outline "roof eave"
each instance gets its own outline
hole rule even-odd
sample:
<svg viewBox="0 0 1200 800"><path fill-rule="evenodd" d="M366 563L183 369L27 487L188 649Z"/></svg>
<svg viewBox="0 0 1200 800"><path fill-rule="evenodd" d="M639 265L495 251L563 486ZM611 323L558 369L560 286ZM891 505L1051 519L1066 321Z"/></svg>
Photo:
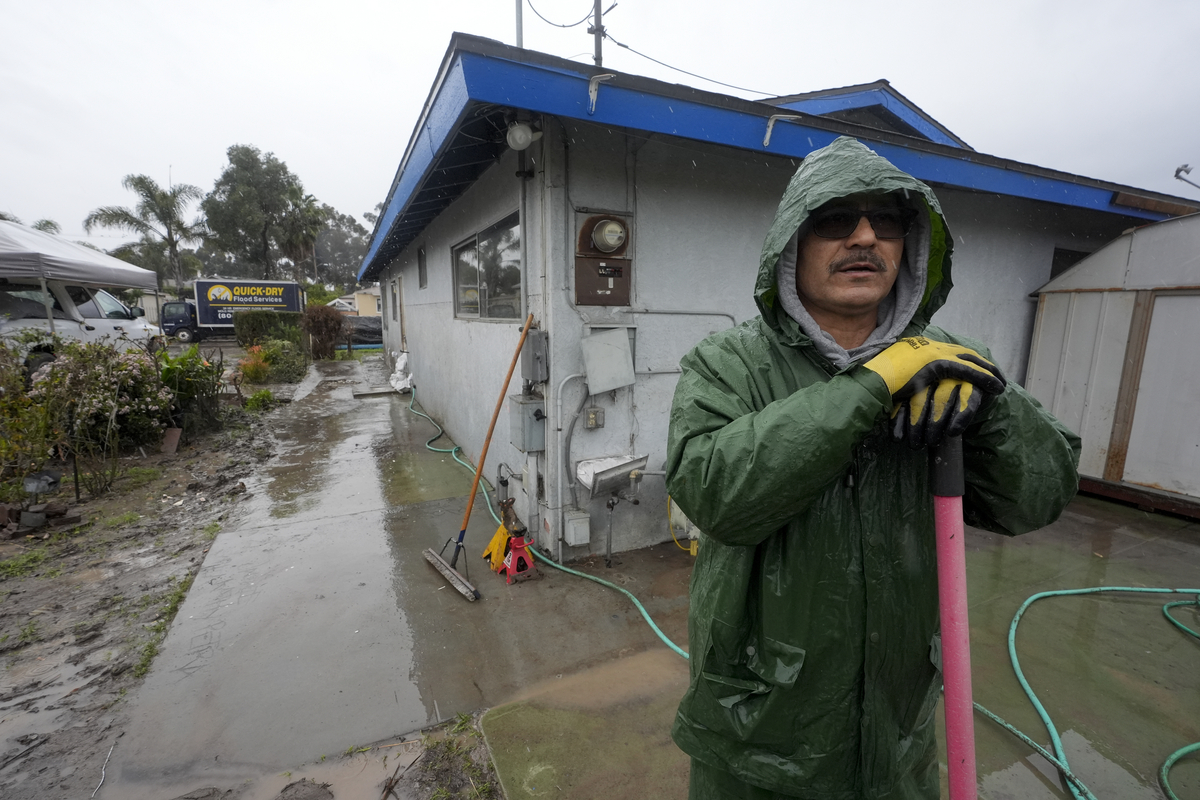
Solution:
<svg viewBox="0 0 1200 800"><path fill-rule="evenodd" d="M896 166L922 180L977 191L991 192L1098 210L1146 220L1159 220L1171 215L1160 208L1200 209L1188 200L991 156L953 146L800 113L782 115L772 103L750 101L641 77L612 72L464 34L455 34L389 191L385 207L376 224L358 279L374 279L385 265L377 256L457 133L471 108L483 104L680 137L774 156L802 158L845 134L865 141ZM595 82L595 99L588 93L593 77L607 76ZM422 230L428 219L416 224Z"/></svg>

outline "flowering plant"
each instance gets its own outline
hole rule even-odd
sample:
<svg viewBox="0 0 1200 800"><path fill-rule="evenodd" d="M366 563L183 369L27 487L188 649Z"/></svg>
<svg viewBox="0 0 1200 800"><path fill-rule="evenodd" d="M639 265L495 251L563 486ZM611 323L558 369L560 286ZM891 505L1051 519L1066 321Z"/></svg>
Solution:
<svg viewBox="0 0 1200 800"><path fill-rule="evenodd" d="M155 443L170 419L169 412L175 395L161 381L159 363L155 357L141 351L120 352L108 344L65 341L56 350L56 358L40 367L31 377L29 396L35 401L55 410L60 424L71 429L75 439L81 437L104 449L116 449L118 441L130 447Z"/></svg>

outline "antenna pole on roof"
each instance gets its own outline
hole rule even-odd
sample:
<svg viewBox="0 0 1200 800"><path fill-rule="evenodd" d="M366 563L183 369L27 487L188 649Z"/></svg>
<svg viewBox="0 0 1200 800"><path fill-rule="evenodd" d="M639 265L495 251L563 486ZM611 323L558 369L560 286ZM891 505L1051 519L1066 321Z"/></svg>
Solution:
<svg viewBox="0 0 1200 800"><path fill-rule="evenodd" d="M594 5L593 24L588 33L593 33L595 45L594 59L596 67L602 67L602 43L604 36L604 28L602 24L602 15L601 6L602 0L594 0Z"/></svg>
<svg viewBox="0 0 1200 800"><path fill-rule="evenodd" d="M516 0L516 46L523 49L523 8L524 0Z"/></svg>

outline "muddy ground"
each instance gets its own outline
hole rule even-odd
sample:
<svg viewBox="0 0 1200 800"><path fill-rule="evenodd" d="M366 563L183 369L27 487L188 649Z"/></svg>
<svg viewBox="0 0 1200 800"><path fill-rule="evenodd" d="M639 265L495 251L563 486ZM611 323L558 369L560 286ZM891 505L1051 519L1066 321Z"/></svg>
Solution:
<svg viewBox="0 0 1200 800"><path fill-rule="evenodd" d="M78 523L22 532L15 540L0 541L0 797L11 800L91 797L104 778L107 761L128 723L127 708L211 544L222 530L235 529L253 474L269 465L277 450L274 432L289 423L285 404L263 415L232 408L223 429L182 445L176 454L140 452L123 460L123 474L109 494L77 504L69 475L58 492L38 499L65 502ZM391 741L351 749L331 763L300 765L286 775L291 782L277 797L302 800L334 797L326 781L352 771L375 786L367 794L409 800L460 797L501 797L475 715ZM202 787L184 797L234 800L245 791ZM368 370L376 383L385 383L382 364L370 364Z"/></svg>
<svg viewBox="0 0 1200 800"><path fill-rule="evenodd" d="M248 495L244 481L275 452L269 425L259 416L235 410L223 431L184 445L173 455L148 452L123 459L124 473L109 494L77 504L69 478L51 498L70 504L69 514L82 517L78 524L39 529L0 543L0 794L6 798L80 796L84 785L96 786L114 737L121 729L122 701L147 671L163 635L215 536L238 516L238 503Z"/></svg>

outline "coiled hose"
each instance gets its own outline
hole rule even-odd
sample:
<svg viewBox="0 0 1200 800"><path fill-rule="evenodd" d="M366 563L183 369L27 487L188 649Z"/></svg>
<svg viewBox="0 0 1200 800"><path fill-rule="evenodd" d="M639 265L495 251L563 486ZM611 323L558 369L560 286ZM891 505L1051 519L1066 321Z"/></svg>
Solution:
<svg viewBox="0 0 1200 800"><path fill-rule="evenodd" d="M1006 729L1044 757L1062 773L1075 800L1098 800L1080 779L1071 772L1057 729L1024 675L1016 651L1016 631L1022 616L1033 603L1049 597L1119 592L1171 594L1194 594L1199 599L1172 602L1163 606L1163 615L1187 635L1200 639L1200 634L1184 625L1171 615L1170 609L1183 606L1200 606L1200 589L1143 588L1139 587L1094 587L1088 588L1040 592L1028 598L1017 611L1010 625L1008 640L1010 660L1017 678L1048 731L1053 748L1051 752L1001 718L978 703L974 703L974 708ZM691 657L663 633L637 598L626 589L592 575L571 569L549 559L530 545L529 550L541 562L569 574L589 580L618 591L630 599L656 635L672 650L687 660ZM1164 763L1159 772L1160 783L1169 800L1180 800L1169 785L1168 774L1178 760L1194 752L1200 752L1200 741L1175 751ZM447 449L434 447L433 443L445 433L439 424L430 417L414 407L416 390L414 386L408 409L430 421L439 432L425 443L426 448L435 452L450 453L455 460L474 474L475 468L458 456L459 446ZM488 491L484 486L483 493L489 512L498 525L503 523L492 506Z"/></svg>

